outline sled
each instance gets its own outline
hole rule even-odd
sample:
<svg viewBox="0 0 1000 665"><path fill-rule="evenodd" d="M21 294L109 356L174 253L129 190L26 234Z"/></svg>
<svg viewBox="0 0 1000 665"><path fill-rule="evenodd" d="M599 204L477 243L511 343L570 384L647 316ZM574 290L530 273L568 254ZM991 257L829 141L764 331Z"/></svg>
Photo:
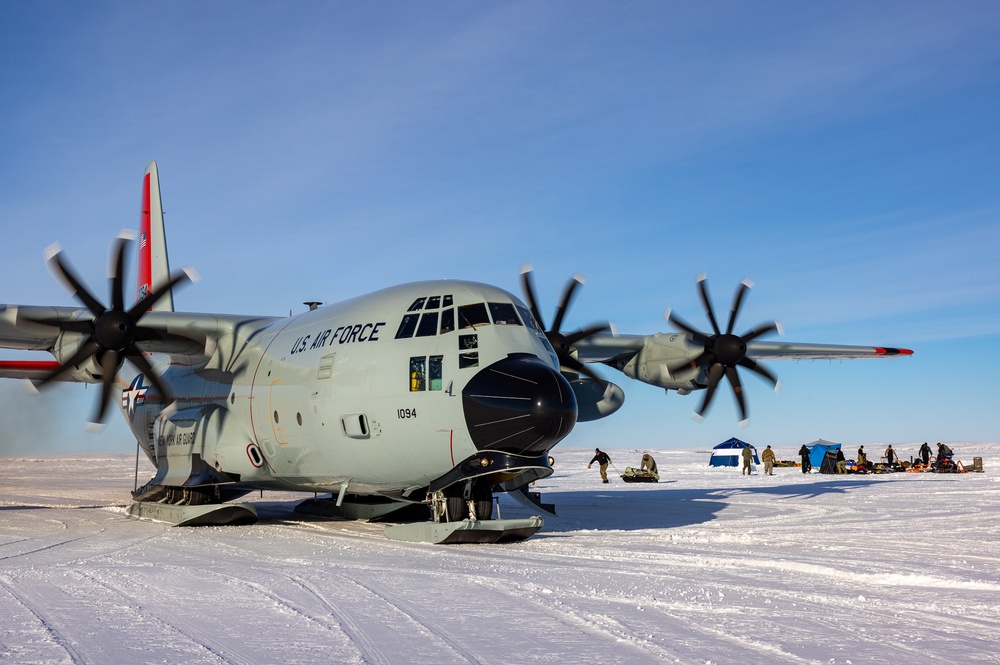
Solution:
<svg viewBox="0 0 1000 665"><path fill-rule="evenodd" d="M251 503L227 504L184 505L139 501L129 505L125 511L128 516L135 519L165 523L174 526L210 526L254 524L257 520L256 505Z"/></svg>
<svg viewBox="0 0 1000 665"><path fill-rule="evenodd" d="M533 516L525 519L485 520L466 520L451 522L422 522L387 526L383 532L388 538L399 541L436 544L479 544L515 542L526 539L538 531L544 525L541 516Z"/></svg>
<svg viewBox="0 0 1000 665"><path fill-rule="evenodd" d="M659 477L658 473L636 469L632 467L626 467L625 471L621 476L622 480L627 483L650 483L659 481Z"/></svg>

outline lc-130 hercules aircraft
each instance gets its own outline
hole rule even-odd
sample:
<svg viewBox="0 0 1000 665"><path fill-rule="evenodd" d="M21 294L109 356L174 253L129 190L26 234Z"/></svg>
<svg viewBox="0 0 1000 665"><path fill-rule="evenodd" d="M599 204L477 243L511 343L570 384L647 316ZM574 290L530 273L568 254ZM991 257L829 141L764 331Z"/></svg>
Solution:
<svg viewBox="0 0 1000 665"><path fill-rule="evenodd" d="M580 422L607 417L624 403L624 391L599 377L586 363L599 362L639 381L684 394L705 389L697 415L705 413L724 375L731 385L744 420L746 410L738 366L778 386L776 378L757 360L890 357L911 354L905 349L757 341L778 327L770 322L739 336L732 331L749 284L738 287L725 331L719 329L703 278L698 287L712 330L703 333L673 314L668 318L681 332L640 335L613 335L605 324L565 334L560 327L579 280L570 281L548 330L538 309L528 269L521 276L527 304L503 289L480 283L448 280L408 283L328 306L309 303L309 311L287 318L174 312L173 289L191 277L188 273L169 274L157 168L151 161L143 179L136 303L126 308L124 290L125 235L118 238L111 249L109 305L98 299L72 271L56 245L46 252L51 269L84 306L0 306L0 347L50 352L56 361L0 361L0 377L27 378L40 387L58 380L101 384L93 423L100 424L114 400L157 473L133 494L130 515L180 524L248 523L257 520L254 504L224 502L258 489L331 493L299 504L304 513L405 523L387 526L385 534L396 539L435 542L494 542L527 538L541 527L543 519L493 519L493 493L503 491L542 510L536 496L525 491L530 482L552 474L548 452ZM409 523L402 515L423 514Z"/></svg>

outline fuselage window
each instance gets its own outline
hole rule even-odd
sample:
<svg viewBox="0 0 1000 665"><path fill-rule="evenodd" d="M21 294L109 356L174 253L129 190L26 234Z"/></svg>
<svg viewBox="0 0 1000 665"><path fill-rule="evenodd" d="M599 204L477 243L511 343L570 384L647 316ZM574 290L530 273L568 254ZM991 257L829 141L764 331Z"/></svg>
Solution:
<svg viewBox="0 0 1000 665"><path fill-rule="evenodd" d="M432 312L423 312L419 326L416 333L416 337L422 337L433 336L437 334L438 324L438 314L437 310Z"/></svg>
<svg viewBox="0 0 1000 665"><path fill-rule="evenodd" d="M459 368L461 369L473 367L478 367L479 361L478 352L469 352L459 354Z"/></svg>
<svg viewBox="0 0 1000 665"><path fill-rule="evenodd" d="M510 303L496 303L490 302L489 307L494 324L501 325L521 325L516 313L514 306Z"/></svg>
<svg viewBox="0 0 1000 665"><path fill-rule="evenodd" d="M422 309L426 298L424 297L420 297L415 300L408 309L407 311L418 311Z"/></svg>
<svg viewBox="0 0 1000 665"><path fill-rule="evenodd" d="M438 391L442 390L443 378L443 356L430 356L428 369L429 373L429 390L434 391Z"/></svg>
<svg viewBox="0 0 1000 665"><path fill-rule="evenodd" d="M403 318L395 337L397 339L412 337L417 325L420 314L406 314Z"/></svg>
<svg viewBox="0 0 1000 665"><path fill-rule="evenodd" d="M458 317L459 321L459 328L465 328L474 327L478 325L484 325L489 323L486 307L484 303L476 303L469 305L464 305L459 307Z"/></svg>
<svg viewBox="0 0 1000 665"><path fill-rule="evenodd" d="M459 349L463 351L478 348L478 335L474 334L465 334L459 336Z"/></svg>
<svg viewBox="0 0 1000 665"><path fill-rule="evenodd" d="M440 331L442 334L450 332L455 329L455 317L454 309L451 308L441 311L441 320Z"/></svg>
<svg viewBox="0 0 1000 665"><path fill-rule="evenodd" d="M436 309L440 308L441 296L433 296L429 297L425 306L425 309Z"/></svg>
<svg viewBox="0 0 1000 665"><path fill-rule="evenodd" d="M426 371L426 357L420 357L411 357L409 374L410 388L411 392L425 391Z"/></svg>

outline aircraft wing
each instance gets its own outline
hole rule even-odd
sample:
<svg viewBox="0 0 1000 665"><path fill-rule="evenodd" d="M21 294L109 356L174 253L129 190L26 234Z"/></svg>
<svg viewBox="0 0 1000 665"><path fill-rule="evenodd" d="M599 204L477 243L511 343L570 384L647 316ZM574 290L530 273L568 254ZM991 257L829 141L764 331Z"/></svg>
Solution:
<svg viewBox="0 0 1000 665"><path fill-rule="evenodd" d="M39 380L49 375L63 362L70 358L87 336L85 333L62 331L56 324L73 321L87 321L92 318L86 309L78 307L63 307L0 305L0 348L49 352L59 361L17 360L0 361L0 378L25 378ZM142 318L142 339L136 339L136 345L144 354L161 353L188 358L199 357L206 359L221 340L241 336L247 338L274 319L270 317L170 312L148 312ZM69 371L58 380L93 382L85 367L81 366L79 371Z"/></svg>
<svg viewBox="0 0 1000 665"><path fill-rule="evenodd" d="M747 344L747 356L757 360L804 360L882 358L912 355L912 350L892 347L879 347L823 344L793 343L755 341Z"/></svg>
<svg viewBox="0 0 1000 665"><path fill-rule="evenodd" d="M776 376L762 364L763 360L823 360L900 357L912 355L912 350L892 347L861 346L757 341L754 336L778 329L775 324L769 324L743 337L725 334L707 335L687 332L661 333L646 336L593 334L575 342L574 349L578 361L602 363L644 383L685 394L706 388L705 396L695 416L702 417L723 377L733 386L742 420L747 420L747 411L737 367L756 374L778 388L780 383Z"/></svg>
<svg viewBox="0 0 1000 665"><path fill-rule="evenodd" d="M574 347L580 361L606 363L615 359L634 356L645 349L652 349L654 342L660 342L660 346L673 346L678 351L669 358L671 362L694 352L700 353L702 347L687 334L678 332L668 332L651 335L623 335L597 334L575 343ZM892 357L911 355L912 351L908 349L888 347L761 341L752 341L747 346L747 356L756 360L824 360Z"/></svg>

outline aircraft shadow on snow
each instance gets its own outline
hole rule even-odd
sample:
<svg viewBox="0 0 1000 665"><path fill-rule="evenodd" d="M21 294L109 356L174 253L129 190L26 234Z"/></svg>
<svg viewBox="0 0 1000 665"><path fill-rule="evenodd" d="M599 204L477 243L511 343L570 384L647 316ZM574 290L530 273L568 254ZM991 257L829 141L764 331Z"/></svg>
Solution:
<svg viewBox="0 0 1000 665"><path fill-rule="evenodd" d="M542 492L542 501L556 505L557 517L545 516L545 527L536 537L581 530L631 531L647 529L681 527L706 523L714 519L719 511L728 505L728 497L743 493L769 495L778 500L796 498L802 500L824 499L879 482L874 480L855 480L847 481L838 479L813 483L808 485L794 484L760 487L712 489L649 489L627 488L584 491ZM503 505L504 517L517 517L529 514L528 509L518 506Z"/></svg>

